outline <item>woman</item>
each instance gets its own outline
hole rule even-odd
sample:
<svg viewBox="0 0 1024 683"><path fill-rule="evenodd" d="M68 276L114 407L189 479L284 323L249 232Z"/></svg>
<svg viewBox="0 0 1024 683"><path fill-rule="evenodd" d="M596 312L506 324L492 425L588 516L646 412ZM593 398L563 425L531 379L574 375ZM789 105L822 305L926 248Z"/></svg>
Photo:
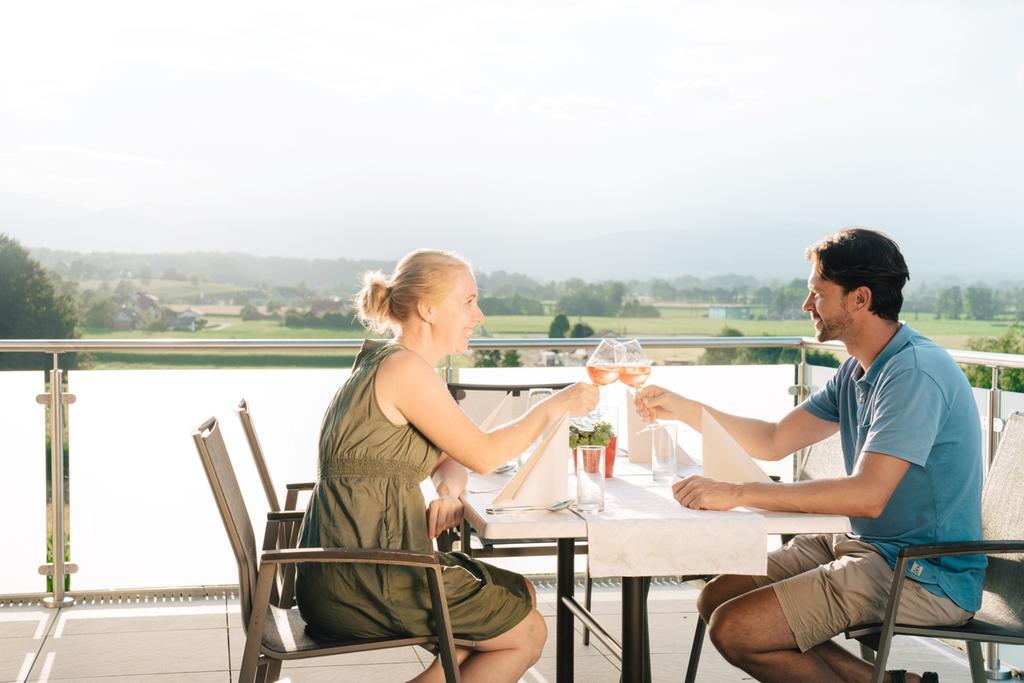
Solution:
<svg viewBox="0 0 1024 683"><path fill-rule="evenodd" d="M317 483L300 532L301 547L357 547L432 551L431 538L460 521L467 468L487 473L521 452L562 415L584 415L598 403L596 386L575 384L543 401L520 418L485 434L456 405L433 368L444 355L465 352L474 327L483 321L469 264L448 251L418 250L404 257L390 278L369 272L354 303L364 324L378 332L392 331L396 337L388 343L366 341L355 361L351 377L335 395L322 424ZM440 553L453 633L478 642L477 649L457 652L463 680L517 680L539 657L547 634L544 619L536 609L534 589L524 577L456 554ZM429 592L422 571L396 567L313 564L298 567L297 604L313 633L328 638L431 634ZM431 473L439 495L426 512L419 483ZM442 680L444 675L437 659L415 681Z"/></svg>

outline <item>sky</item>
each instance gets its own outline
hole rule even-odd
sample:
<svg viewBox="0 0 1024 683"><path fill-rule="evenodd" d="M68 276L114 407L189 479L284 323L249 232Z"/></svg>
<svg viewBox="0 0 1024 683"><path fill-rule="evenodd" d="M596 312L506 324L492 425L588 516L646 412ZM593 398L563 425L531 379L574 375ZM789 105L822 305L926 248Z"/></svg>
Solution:
<svg viewBox="0 0 1024 683"><path fill-rule="evenodd" d="M119 252L237 251L259 255L391 259L420 246L456 249L483 271L502 269L540 276L635 277L738 272L764 276L804 275L803 247L843 225L865 225L885 230L901 242L913 272L1014 276L1024 247L1024 2L709 2L587 1L302 3L205 2L28 2L0 4L0 229L32 247Z"/></svg>

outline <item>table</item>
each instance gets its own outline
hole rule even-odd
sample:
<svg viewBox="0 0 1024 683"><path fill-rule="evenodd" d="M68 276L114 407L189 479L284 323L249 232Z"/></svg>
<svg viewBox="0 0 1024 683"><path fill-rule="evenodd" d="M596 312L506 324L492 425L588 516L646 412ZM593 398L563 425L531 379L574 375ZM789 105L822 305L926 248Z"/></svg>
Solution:
<svg viewBox="0 0 1024 683"><path fill-rule="evenodd" d="M465 497L465 517L481 538L491 540L522 540L557 539L557 595L556 626L557 682L568 683L573 680L574 618L579 618L604 639L603 629L574 597L575 572L574 567L575 543L587 539L591 554L609 550L594 543L588 534L588 521L585 516L570 510L555 512L542 511L488 515L486 509L509 476L471 474ZM609 503L614 497L616 509L607 508L604 513L587 513L592 524L617 524L619 516L631 517L630 524L646 518L661 523L683 511L692 530L694 518L704 525L714 525L722 515L745 519L762 526L766 534L840 533L850 530L849 520L843 516L739 510L728 513L712 513L682 509L672 498L667 484L654 485L647 465L636 465L620 460L616 465L616 476L606 481ZM639 683L649 677L649 664L645 644L646 612L646 588L652 575L710 573L729 571L728 565L710 562L705 565L699 547L683 559L688 571L666 572L663 562L647 562L644 556L633 558L630 575L622 577L622 635L621 652L623 681ZM602 534L601 544L610 543L608 534ZM706 571L697 572L690 569L706 565ZM761 554L767 555L766 536Z"/></svg>

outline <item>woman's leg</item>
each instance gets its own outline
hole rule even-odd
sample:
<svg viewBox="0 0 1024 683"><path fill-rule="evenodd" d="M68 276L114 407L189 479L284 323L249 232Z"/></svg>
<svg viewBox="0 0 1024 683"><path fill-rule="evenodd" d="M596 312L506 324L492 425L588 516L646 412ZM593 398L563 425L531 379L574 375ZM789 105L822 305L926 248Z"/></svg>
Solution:
<svg viewBox="0 0 1024 683"><path fill-rule="evenodd" d="M458 650L457 655L462 680L466 683L484 682L517 681L539 659L547 637L547 628L543 616L534 608L528 615L511 629L494 638L478 642L475 650ZM436 657L433 663L421 674L412 680L418 683L439 682L444 680L443 668Z"/></svg>

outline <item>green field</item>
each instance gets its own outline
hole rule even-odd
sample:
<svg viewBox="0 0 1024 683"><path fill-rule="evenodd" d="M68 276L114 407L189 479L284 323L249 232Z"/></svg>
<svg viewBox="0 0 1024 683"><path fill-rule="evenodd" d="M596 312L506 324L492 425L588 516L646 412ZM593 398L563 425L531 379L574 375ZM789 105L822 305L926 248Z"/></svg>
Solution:
<svg viewBox="0 0 1024 683"><path fill-rule="evenodd" d="M164 303L180 299L198 300L200 294L210 296L234 293L245 289L245 287L233 284L203 281L196 283L186 280L171 280L154 278L145 283L139 278L127 278L122 281L131 285L132 290L145 291L155 295ZM83 280L78 282L79 290L95 290L105 285L112 288L116 286L120 280Z"/></svg>
<svg viewBox="0 0 1024 683"><path fill-rule="evenodd" d="M737 329L745 336L807 336L814 332L808 320L783 321L711 320L693 308L661 308L662 318L587 317L583 320L598 333L607 331L626 336L717 336L725 326ZM353 355L350 351L334 353L319 351L273 354L260 351L235 353L139 352L92 353L94 368L215 367L346 367L352 364ZM196 333L132 331L83 330L84 339L153 339L170 337L188 339L322 339L361 338L367 335L359 331L312 328L292 328L271 320L246 321L230 316L208 316L208 327ZM937 320L930 314L910 314L908 323L947 348L966 348L969 338L1002 335L1011 321L965 321ZM501 338L546 335L551 321L551 316L491 316L485 321L483 336ZM694 360L700 353L699 349L655 352L658 359Z"/></svg>

